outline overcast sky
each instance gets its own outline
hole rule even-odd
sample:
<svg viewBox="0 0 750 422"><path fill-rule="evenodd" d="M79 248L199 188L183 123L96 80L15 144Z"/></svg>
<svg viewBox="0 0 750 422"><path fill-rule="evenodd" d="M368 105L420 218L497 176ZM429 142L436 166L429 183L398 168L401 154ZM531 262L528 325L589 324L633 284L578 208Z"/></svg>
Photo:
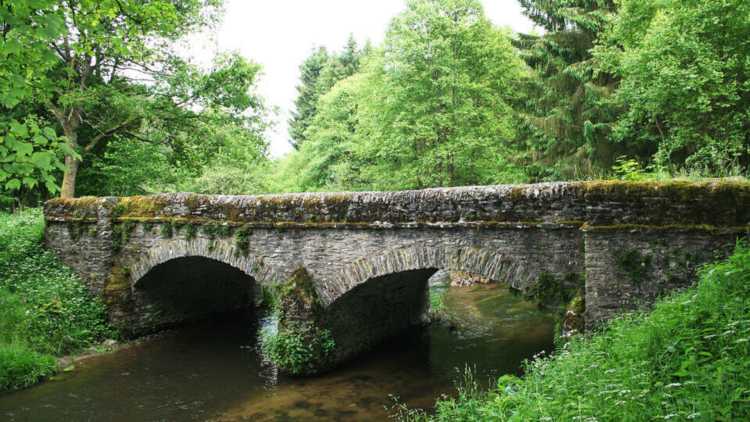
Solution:
<svg viewBox="0 0 750 422"><path fill-rule="evenodd" d="M278 157L291 150L288 140L287 121L293 107L299 75L299 66L316 46L324 46L331 50L340 50L351 33L361 44L368 39L377 44L381 42L391 19L405 8L403 0L225 0L225 17L217 32L209 38L192 41L190 48L195 56L204 62L218 52L235 51L263 66L263 71L258 88L269 104L279 109L276 127L269 135L272 156ZM483 0L486 14L496 25L507 26L518 32L529 32L534 25L521 13L517 0Z"/></svg>

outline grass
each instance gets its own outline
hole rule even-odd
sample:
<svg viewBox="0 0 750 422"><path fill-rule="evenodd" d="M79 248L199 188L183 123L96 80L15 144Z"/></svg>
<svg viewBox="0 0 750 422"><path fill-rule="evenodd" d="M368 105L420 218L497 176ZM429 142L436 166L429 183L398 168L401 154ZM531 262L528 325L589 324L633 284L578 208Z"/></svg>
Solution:
<svg viewBox="0 0 750 422"><path fill-rule="evenodd" d="M93 298L77 276L42 245L44 223L40 209L32 209L14 214L0 214L0 391L18 389L32 385L56 371L55 357L75 352L117 334L107 325L104 304L97 299Z"/></svg>
<svg viewBox="0 0 750 422"><path fill-rule="evenodd" d="M698 284L694 287L661 300L650 313L629 314L616 319L595 335L576 338L559 349L553 356L528 362L524 379L506 375L498 380L497 387L490 391L480 391L475 388L461 388L457 398L444 397L437 401L435 415L400 407L396 416L402 420L467 421L481 420L536 421L610 421L697 420L701 421L750 420L750 248L739 244L734 254L725 261L707 266L702 270Z"/></svg>

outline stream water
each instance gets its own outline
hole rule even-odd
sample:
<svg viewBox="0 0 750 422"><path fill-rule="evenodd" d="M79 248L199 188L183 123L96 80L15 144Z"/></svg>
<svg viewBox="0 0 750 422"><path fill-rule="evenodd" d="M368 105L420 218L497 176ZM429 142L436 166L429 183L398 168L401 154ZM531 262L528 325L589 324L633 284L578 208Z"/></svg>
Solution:
<svg viewBox="0 0 750 422"><path fill-rule="evenodd" d="M438 323L412 331L330 373L314 378L293 379L282 376L262 361L255 349L257 326L240 317L210 321L170 332L156 338L111 354L102 355L79 362L75 371L64 374L33 388L0 396L0 421L177 421L200 420L223 421L352 420L387 420L394 396L411 407L430 408L439 394L452 394L458 374L468 365L475 369L476 379L486 383L505 373L520 373L522 360L552 348L553 322L551 316L512 294L503 285L478 285L470 287L448 289L444 297L445 310L451 323Z"/></svg>

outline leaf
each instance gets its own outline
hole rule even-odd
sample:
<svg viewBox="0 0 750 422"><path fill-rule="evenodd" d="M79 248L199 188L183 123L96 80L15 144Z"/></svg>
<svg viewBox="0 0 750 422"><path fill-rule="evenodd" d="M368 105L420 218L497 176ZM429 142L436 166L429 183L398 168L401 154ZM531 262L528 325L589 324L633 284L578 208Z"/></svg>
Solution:
<svg viewBox="0 0 750 422"><path fill-rule="evenodd" d="M11 191L19 189L21 186L21 181L17 179L10 179L5 185L6 190L10 190Z"/></svg>
<svg viewBox="0 0 750 422"><path fill-rule="evenodd" d="M24 138L28 136L28 131L26 125L22 124L15 120L12 120L10 124L11 128L11 132L15 135L20 138Z"/></svg>
<svg viewBox="0 0 750 422"><path fill-rule="evenodd" d="M56 183L52 180L46 180L44 183L47 190L51 193L57 193L59 189Z"/></svg>
<svg viewBox="0 0 750 422"><path fill-rule="evenodd" d="M32 154L31 159L32 163L37 167L47 170L51 167L53 157L51 153L47 152L36 152Z"/></svg>
<svg viewBox="0 0 750 422"><path fill-rule="evenodd" d="M24 177L22 180L23 184L29 188L32 189L38 184L37 180L31 177Z"/></svg>
<svg viewBox="0 0 750 422"><path fill-rule="evenodd" d="M31 155L33 151L33 145L27 142L16 142L14 146L13 147L19 156L20 155Z"/></svg>

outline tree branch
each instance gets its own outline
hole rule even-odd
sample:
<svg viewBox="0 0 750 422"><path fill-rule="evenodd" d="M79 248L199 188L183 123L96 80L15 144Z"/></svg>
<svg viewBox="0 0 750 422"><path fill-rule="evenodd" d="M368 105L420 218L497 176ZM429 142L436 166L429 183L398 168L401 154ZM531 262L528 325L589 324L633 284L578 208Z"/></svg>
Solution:
<svg viewBox="0 0 750 422"><path fill-rule="evenodd" d="M85 151L88 152L95 148L98 143L103 139L112 135L119 130L127 126L136 120L136 118L132 117L100 133L91 140L84 148Z"/></svg>

